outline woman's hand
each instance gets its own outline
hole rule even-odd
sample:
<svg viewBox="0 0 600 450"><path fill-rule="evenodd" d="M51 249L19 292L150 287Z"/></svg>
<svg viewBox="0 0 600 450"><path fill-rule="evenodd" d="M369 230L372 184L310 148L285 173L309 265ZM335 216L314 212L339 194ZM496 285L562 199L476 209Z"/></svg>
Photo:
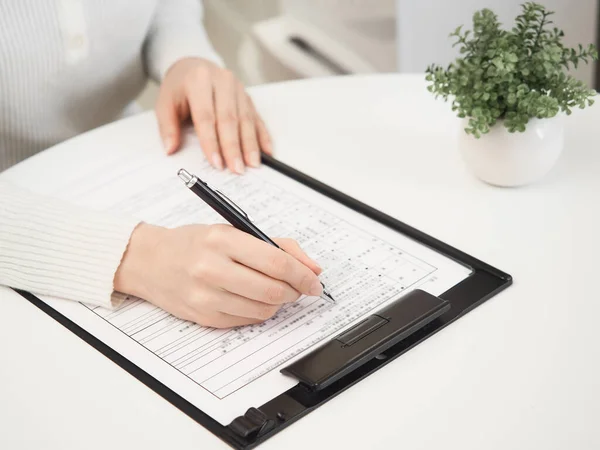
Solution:
<svg viewBox="0 0 600 450"><path fill-rule="evenodd" d="M191 117L203 151L209 162L216 168L221 169L225 166L235 173L243 173L246 165L256 167L260 164L260 150L272 155L270 136L252 101L242 85L230 71L221 68L209 61L199 58L187 58L178 61L169 69L162 82L156 107L156 113L162 138L168 155L174 153L180 145L181 123Z"/></svg>
<svg viewBox="0 0 600 450"><path fill-rule="evenodd" d="M285 251L278 249L228 225L193 225L170 229L144 224L140 224L133 233L127 250L115 277L115 290L142 298L182 319L192 321L205 326L223 328L261 322L273 316L283 304L296 301L302 294L318 296L322 294L322 286L317 276L321 271L318 265L303 252L294 240L284 239L276 241Z"/></svg>

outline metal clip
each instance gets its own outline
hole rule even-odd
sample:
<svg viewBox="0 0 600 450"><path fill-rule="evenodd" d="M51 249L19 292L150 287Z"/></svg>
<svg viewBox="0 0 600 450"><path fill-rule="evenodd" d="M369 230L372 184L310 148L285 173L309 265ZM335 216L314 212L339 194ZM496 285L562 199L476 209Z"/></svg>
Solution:
<svg viewBox="0 0 600 450"><path fill-rule="evenodd" d="M252 221L251 217L234 202L230 199L223 193L217 189L213 187L211 187L215 193L216 193L222 198L231 206L235 209L247 219L247 220Z"/></svg>

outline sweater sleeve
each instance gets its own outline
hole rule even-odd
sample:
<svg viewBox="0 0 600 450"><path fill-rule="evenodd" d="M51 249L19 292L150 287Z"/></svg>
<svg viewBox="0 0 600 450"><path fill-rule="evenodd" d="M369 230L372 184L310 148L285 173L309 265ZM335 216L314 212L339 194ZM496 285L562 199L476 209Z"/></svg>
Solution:
<svg viewBox="0 0 600 450"><path fill-rule="evenodd" d="M124 295L114 291L113 285L114 277L128 244L130 235L140 221L134 219L86 209L74 206L56 199L33 193L6 182L0 181L0 284L37 294L57 297L109 308L114 308L122 302Z"/></svg>
<svg viewBox="0 0 600 450"><path fill-rule="evenodd" d="M203 8L201 0L159 0L146 40L144 48L144 58L148 74L153 80L160 82L170 67L180 59L188 57L201 57L209 60L220 66L224 66L222 59L215 51L205 31L203 24Z"/></svg>

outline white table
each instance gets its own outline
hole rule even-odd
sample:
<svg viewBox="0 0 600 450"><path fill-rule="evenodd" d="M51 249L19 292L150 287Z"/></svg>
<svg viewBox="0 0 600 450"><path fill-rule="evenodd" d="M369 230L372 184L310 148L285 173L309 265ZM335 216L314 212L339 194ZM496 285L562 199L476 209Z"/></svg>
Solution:
<svg viewBox="0 0 600 450"><path fill-rule="evenodd" d="M469 449L600 449L597 427L600 411L600 303L597 276L600 241L599 195L600 191L600 155L596 138L600 123L600 108L579 111L569 119L565 152L556 169L540 183L520 189L493 188L474 179L465 169L453 144L458 125L447 103L437 102L426 91L422 77L389 75L304 81L253 88L252 93L273 134L279 159L513 275L515 285L265 443L264 449L338 448ZM14 293L2 288L0 323L0 448L89 449L124 448L157 449L227 448L220 441L105 357ZM75 141L80 146L152 140L158 146L154 117L148 113L106 127Z"/></svg>

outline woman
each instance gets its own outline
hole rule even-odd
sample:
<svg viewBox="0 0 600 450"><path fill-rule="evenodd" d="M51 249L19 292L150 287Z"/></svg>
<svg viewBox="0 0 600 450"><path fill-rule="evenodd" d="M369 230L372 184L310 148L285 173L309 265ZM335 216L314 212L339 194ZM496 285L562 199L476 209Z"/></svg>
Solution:
<svg viewBox="0 0 600 450"><path fill-rule="evenodd" d="M191 117L205 156L215 168L243 173L245 166L260 165L259 149L272 153L268 132L240 82L227 70L213 50L202 27L202 8L199 0L103 0L58 0L45 2L0 0L0 171L52 145L120 117L145 86L148 76L161 84L155 113L167 155L178 151L182 121ZM321 269L291 239L278 241L288 252L283 252L229 226L196 225L169 229L142 223L135 219L88 211L0 182L0 284L43 294L112 308L118 306L116 291L141 297L181 318L207 326L226 327L258 322L274 315L283 303L295 301L301 294L320 295L323 290L317 276Z"/></svg>

